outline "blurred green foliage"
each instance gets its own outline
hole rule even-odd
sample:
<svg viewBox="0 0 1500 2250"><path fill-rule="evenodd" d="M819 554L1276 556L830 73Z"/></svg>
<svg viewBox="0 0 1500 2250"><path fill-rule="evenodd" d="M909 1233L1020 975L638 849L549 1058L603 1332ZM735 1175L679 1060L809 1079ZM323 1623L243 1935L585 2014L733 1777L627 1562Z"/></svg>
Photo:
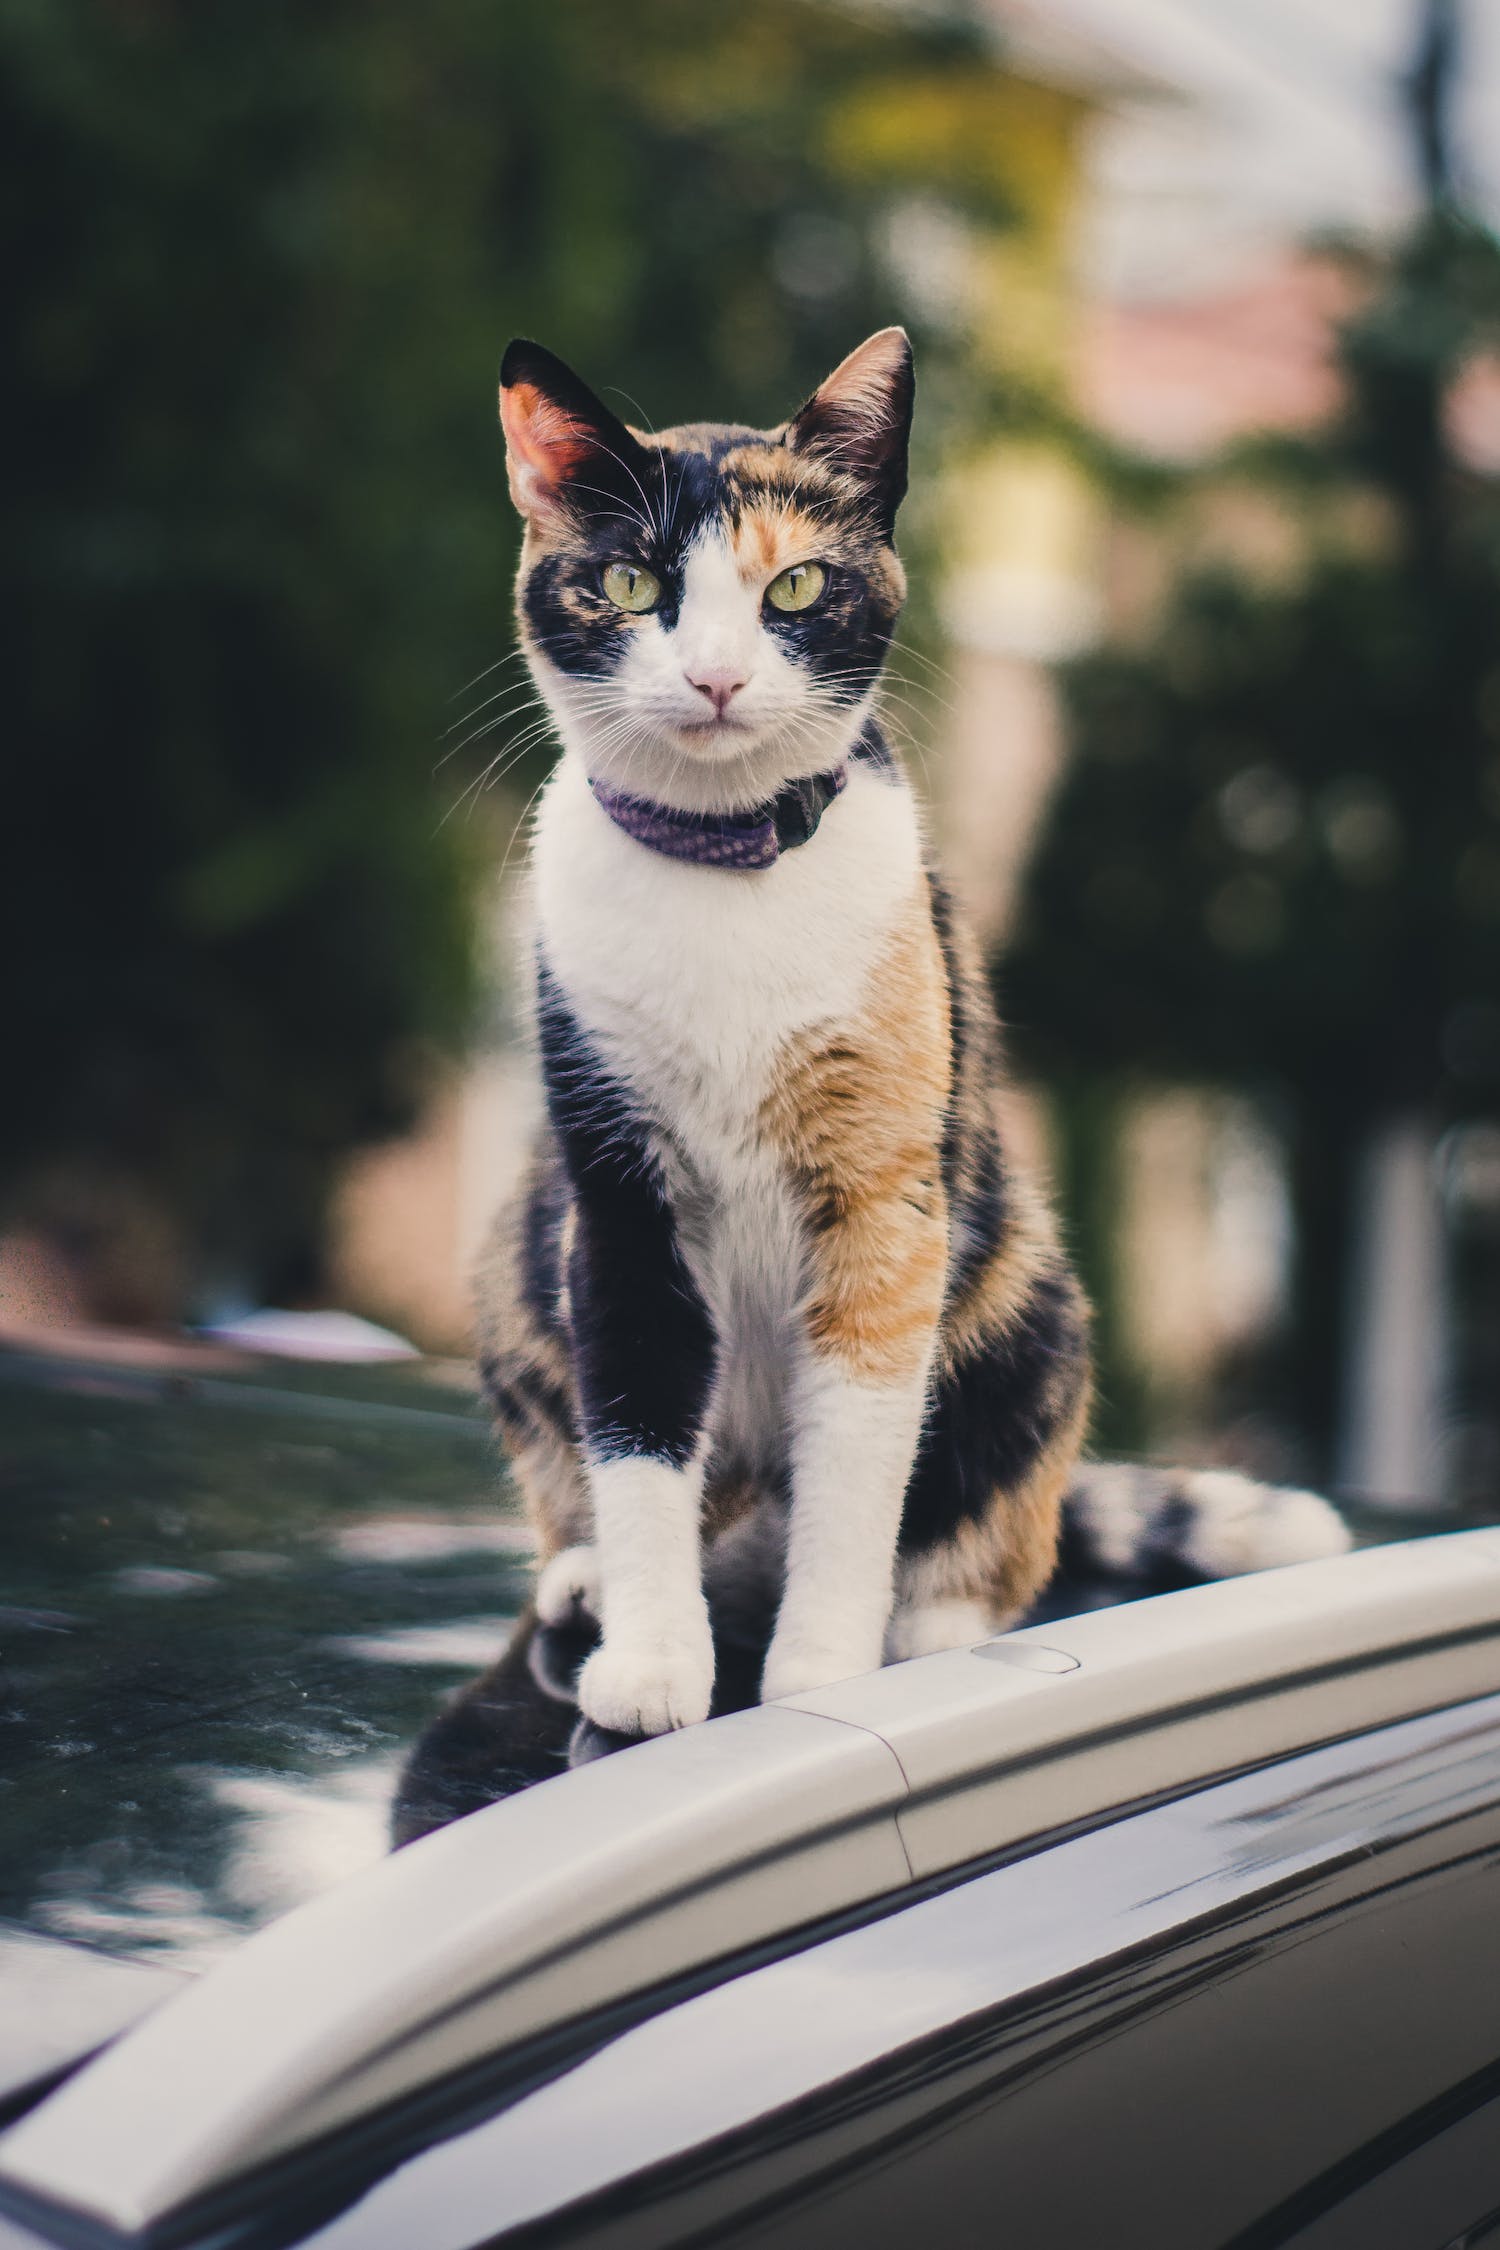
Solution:
<svg viewBox="0 0 1500 2250"><path fill-rule="evenodd" d="M781 418L854 341L894 311L880 244L892 183L862 159L851 108L973 58L978 35L940 10L912 21L782 0L720 18L682 0L628 12L595 0L546 9L493 8L474 0L239 8L217 0L0 0L0 123L10 156L0 218L10 289L3 363L10 790L0 841L0 916L14 990L0 1149L5 1214L76 1208L78 1180L99 1177L160 1214L174 1245L150 1310L313 1287L328 1183L346 1150L406 1123L435 1058L475 1029L477 886L496 853L484 821L446 818L515 728L517 697L481 714L482 736L434 773L449 694L507 656L514 541L492 408L498 356L512 332L540 333L629 412ZM956 187L993 223L1005 197L982 166Z"/></svg>
<svg viewBox="0 0 1500 2250"><path fill-rule="evenodd" d="M1327 499L1360 494L1370 503L1368 535L1355 548L1311 545L1301 569L1279 583L1226 570L1183 577L1146 644L1110 647L1071 667L1065 683L1074 757L1030 879L1021 935L1004 973L1007 1008L1031 1033L1029 1057L1093 1090L1134 1073L1258 1088L1286 1129L1291 1154L1299 1270L1284 1403L1308 1445L1306 1466L1325 1470L1338 1401L1356 1161L1374 1131L1397 1113L1452 1118L1500 1111L1500 485L1458 460L1448 438L1448 403L1464 367L1500 342L1500 245L1442 204L1396 253L1341 341L1347 409L1324 438L1265 451L1261 471Z"/></svg>

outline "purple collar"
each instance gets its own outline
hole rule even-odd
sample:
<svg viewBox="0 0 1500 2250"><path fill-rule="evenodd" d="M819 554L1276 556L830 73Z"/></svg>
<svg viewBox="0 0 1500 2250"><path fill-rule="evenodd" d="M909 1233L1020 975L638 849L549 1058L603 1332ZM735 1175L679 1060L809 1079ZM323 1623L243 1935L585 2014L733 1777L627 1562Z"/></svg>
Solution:
<svg viewBox="0 0 1500 2250"><path fill-rule="evenodd" d="M817 829L823 813L847 784L847 768L842 766L830 772L786 784L770 801L744 813L696 813L658 804L617 791L592 777L589 784L602 809L627 835L664 856L693 864L740 870L763 870L775 864L781 853L807 842Z"/></svg>

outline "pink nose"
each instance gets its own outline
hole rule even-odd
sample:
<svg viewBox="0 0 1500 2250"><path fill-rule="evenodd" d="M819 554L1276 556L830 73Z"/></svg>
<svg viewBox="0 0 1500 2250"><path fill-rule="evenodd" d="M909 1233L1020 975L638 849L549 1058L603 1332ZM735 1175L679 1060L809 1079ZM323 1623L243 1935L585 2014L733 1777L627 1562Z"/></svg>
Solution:
<svg viewBox="0 0 1500 2250"><path fill-rule="evenodd" d="M722 718L733 696L744 686L745 682L726 671L705 670L699 675L686 674L690 685L712 703L716 718Z"/></svg>

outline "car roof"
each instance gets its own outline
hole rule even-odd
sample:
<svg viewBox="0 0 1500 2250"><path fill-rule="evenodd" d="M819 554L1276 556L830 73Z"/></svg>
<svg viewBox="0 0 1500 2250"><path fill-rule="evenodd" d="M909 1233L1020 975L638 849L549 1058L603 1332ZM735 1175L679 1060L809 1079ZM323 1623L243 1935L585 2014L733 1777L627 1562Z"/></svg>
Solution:
<svg viewBox="0 0 1500 2250"><path fill-rule="evenodd" d="M0 1856L0 1932L30 1931L97 1955L195 1971L234 1950L254 1929L389 1850L390 1804L405 1755L443 1698L503 1650L529 1589L531 1538L497 1466L491 1433L461 1375L424 1363L385 1369L292 1366L175 1344L146 1362L109 1359L95 1338L87 1355L19 1351L0 1341L5 1508L0 1513L0 1652L6 1852Z"/></svg>
<svg viewBox="0 0 1500 2250"><path fill-rule="evenodd" d="M0 2015L0 2108L9 2107L32 2088L59 2076L83 2056L100 2048L182 1987L182 1973L162 1965L115 1958L67 1941L0 1923L0 1985L6 2004Z"/></svg>
<svg viewBox="0 0 1500 2250"><path fill-rule="evenodd" d="M444 1829L284 1918L145 2021L0 2138L0 2181L126 2231L140 2230L262 2165L459 2071L708 1964L959 1871L1060 1827L1096 1824L1124 1806L1492 1690L1500 1628L1500 1531L1428 1539L1199 1588L1028 1630L721 1719L578 1769Z"/></svg>

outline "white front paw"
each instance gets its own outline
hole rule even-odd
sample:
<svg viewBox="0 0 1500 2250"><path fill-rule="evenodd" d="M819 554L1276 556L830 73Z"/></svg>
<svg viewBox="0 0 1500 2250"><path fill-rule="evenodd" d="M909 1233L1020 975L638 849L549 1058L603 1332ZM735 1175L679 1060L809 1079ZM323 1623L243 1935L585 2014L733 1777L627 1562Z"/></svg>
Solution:
<svg viewBox="0 0 1500 2250"><path fill-rule="evenodd" d="M881 1652L800 1640L782 1640L779 1634L772 1642L765 1661L761 1687L761 1702L770 1702L789 1695L805 1693L877 1668Z"/></svg>
<svg viewBox="0 0 1500 2250"><path fill-rule="evenodd" d="M540 1620L547 1626L575 1625L587 1621L597 1622L601 1612L598 1548L591 1544L578 1544L559 1551L542 1567L536 1582L535 1605Z"/></svg>
<svg viewBox="0 0 1500 2250"><path fill-rule="evenodd" d="M708 1718L714 1679L713 1643L705 1628L701 1638L642 1643L624 1640L608 1641L590 1657L579 1675L577 1692L580 1709L591 1722L610 1732L655 1736Z"/></svg>

